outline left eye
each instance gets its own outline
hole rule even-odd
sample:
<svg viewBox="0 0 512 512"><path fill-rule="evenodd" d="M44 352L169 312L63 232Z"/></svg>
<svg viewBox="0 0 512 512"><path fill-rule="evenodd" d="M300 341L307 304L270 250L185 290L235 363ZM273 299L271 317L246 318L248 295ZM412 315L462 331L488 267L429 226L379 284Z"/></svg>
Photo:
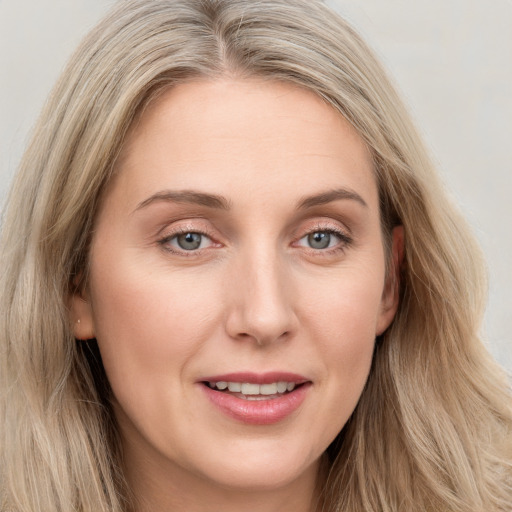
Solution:
<svg viewBox="0 0 512 512"><path fill-rule="evenodd" d="M194 251L208 246L212 243L209 237L201 233L195 232L186 232L170 237L166 242L173 247L186 251Z"/></svg>
<svg viewBox="0 0 512 512"><path fill-rule="evenodd" d="M307 246L313 249L320 250L330 248L335 246L340 243L341 239L340 235L337 234L330 231L317 231L310 233L299 240L300 245Z"/></svg>

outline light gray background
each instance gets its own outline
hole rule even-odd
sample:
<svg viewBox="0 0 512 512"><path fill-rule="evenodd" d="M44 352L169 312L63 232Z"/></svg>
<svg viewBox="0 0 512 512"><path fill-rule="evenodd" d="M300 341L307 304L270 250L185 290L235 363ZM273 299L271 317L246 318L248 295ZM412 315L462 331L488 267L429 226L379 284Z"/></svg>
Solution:
<svg viewBox="0 0 512 512"><path fill-rule="evenodd" d="M512 337L509 327L512 317L512 131L512 0L329 0L331 4L353 23L372 45L394 78L433 154L446 185L469 219L486 253L490 277L489 304L485 324L485 338L492 353L508 371L512 373ZM0 204L4 202L10 180L18 163L31 128L49 91L70 54L81 38L112 4L112 0L0 0Z"/></svg>

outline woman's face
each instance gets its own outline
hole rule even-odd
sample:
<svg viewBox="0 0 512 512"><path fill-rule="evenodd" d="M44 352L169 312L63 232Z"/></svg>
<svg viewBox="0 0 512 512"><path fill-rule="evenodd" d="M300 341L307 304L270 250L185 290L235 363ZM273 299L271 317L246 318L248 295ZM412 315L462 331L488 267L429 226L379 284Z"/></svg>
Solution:
<svg viewBox="0 0 512 512"><path fill-rule="evenodd" d="M90 279L84 294L71 298L77 338L96 337L115 399L114 408L131 473L170 475L232 488L276 488L315 477L320 457L353 412L368 377L376 335L386 330L395 313L397 298L393 280L386 277L377 188L370 155L359 136L341 116L312 93L283 83L230 79L189 83L173 88L152 102L132 129L97 218L90 255Z"/></svg>

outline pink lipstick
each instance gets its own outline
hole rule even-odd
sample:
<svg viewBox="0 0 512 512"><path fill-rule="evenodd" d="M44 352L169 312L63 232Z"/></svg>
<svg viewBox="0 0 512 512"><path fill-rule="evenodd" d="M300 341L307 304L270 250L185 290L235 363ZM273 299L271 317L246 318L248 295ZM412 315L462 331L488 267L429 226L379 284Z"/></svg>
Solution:
<svg viewBox="0 0 512 512"><path fill-rule="evenodd" d="M271 372L260 374L248 372L240 372L218 375L212 375L200 380L204 392L212 404L227 416L244 423L256 425L268 425L281 421L298 409L303 402L312 384L308 379L300 375L287 372Z"/></svg>

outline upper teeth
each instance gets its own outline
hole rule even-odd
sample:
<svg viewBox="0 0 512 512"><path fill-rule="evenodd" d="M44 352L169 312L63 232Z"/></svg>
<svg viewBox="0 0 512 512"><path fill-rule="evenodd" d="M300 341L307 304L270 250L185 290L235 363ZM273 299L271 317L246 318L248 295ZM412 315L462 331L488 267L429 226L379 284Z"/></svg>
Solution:
<svg viewBox="0 0 512 512"><path fill-rule="evenodd" d="M294 382L286 382L282 381L273 383L263 384L232 382L218 381L220 382L209 382L210 387L222 390L228 389L231 392L239 392L245 395L273 395L279 393L283 393L287 391L292 391L296 385Z"/></svg>

